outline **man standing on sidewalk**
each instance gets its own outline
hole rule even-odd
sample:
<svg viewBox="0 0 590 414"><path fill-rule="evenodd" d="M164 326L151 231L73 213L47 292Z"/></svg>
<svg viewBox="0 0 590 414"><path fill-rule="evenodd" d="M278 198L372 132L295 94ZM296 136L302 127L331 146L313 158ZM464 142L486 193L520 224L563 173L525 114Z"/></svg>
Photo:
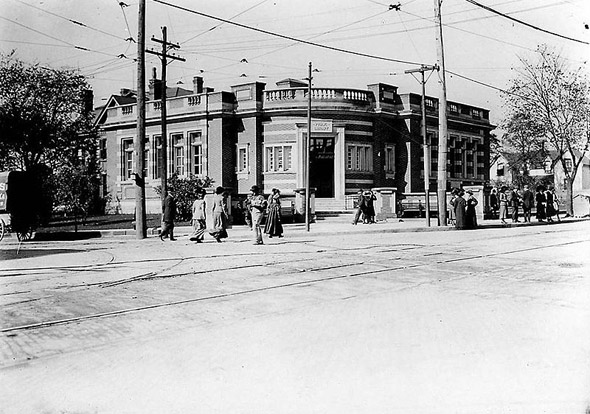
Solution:
<svg viewBox="0 0 590 414"><path fill-rule="evenodd" d="M160 239L163 241L168 235L171 241L176 241L173 234L175 215L176 217L176 201L174 198L174 193L169 189L165 198L162 203L162 213L163 211L162 220L163 223L162 228L160 235Z"/></svg>
<svg viewBox="0 0 590 414"><path fill-rule="evenodd" d="M252 195L250 204L251 206L251 215L252 225L255 235L254 245L263 245L261 224L266 207L267 203L263 195L260 194L259 186L253 185L250 190Z"/></svg>
<svg viewBox="0 0 590 414"><path fill-rule="evenodd" d="M511 189L510 202L512 209L512 222L514 223L519 222L518 217L518 210L520 199L516 186Z"/></svg>
<svg viewBox="0 0 590 414"><path fill-rule="evenodd" d="M534 195L527 184L526 186L525 184L524 189L522 196L522 202L524 222L530 223L531 215L531 211L534 204Z"/></svg>

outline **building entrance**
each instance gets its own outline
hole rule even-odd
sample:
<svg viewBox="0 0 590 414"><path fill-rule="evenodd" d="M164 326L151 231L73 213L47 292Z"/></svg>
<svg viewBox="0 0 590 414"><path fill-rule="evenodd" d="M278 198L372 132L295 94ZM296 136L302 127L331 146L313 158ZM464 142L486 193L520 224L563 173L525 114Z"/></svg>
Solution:
<svg viewBox="0 0 590 414"><path fill-rule="evenodd" d="M334 198L334 143L335 139L332 137L312 137L310 141L310 188L316 188L316 198Z"/></svg>

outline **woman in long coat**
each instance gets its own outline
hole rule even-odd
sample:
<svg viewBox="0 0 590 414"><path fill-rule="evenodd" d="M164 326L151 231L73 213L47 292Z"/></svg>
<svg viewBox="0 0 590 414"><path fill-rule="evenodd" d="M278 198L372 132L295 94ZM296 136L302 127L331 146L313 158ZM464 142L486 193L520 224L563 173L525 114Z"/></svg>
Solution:
<svg viewBox="0 0 590 414"><path fill-rule="evenodd" d="M505 219L507 218L508 204L507 187L502 186L500 190L499 195L499 218L503 224L507 224L506 223Z"/></svg>
<svg viewBox="0 0 590 414"><path fill-rule="evenodd" d="M267 201L267 215L264 233L268 234L269 238L271 238L274 236L283 237L283 227L281 221L281 211L280 192L277 188L273 188L269 197Z"/></svg>
<svg viewBox="0 0 590 414"><path fill-rule="evenodd" d="M448 220L448 224L453 225L455 225L455 219L456 221L455 214L455 200L457 196L457 189L452 189L451 194L451 196L448 202L448 207L449 213Z"/></svg>
<svg viewBox="0 0 590 414"><path fill-rule="evenodd" d="M548 222L553 222L553 218L552 217L556 214L555 212L554 199L554 195L550 189L547 189L544 194L545 194L546 202L546 217Z"/></svg>
<svg viewBox="0 0 590 414"><path fill-rule="evenodd" d="M472 229L477 228L477 222L476 207L478 203L477 199L473 195L473 191L469 190L465 193L469 194L466 201L465 224L465 228Z"/></svg>
<svg viewBox="0 0 590 414"><path fill-rule="evenodd" d="M217 187L212 202L213 224L213 228L209 232L212 237L218 242L221 242L221 239L228 237L227 230L229 215L227 205L227 194L223 187Z"/></svg>
<svg viewBox="0 0 590 414"><path fill-rule="evenodd" d="M457 229L464 229L466 224L465 214L466 206L466 201L463 197L464 193L463 190L460 190L455 200L454 199L456 224L455 225Z"/></svg>
<svg viewBox="0 0 590 414"><path fill-rule="evenodd" d="M538 185L537 190L535 197L536 205L536 217L539 222L543 222L546 217L546 213L545 208L546 198L544 192L545 188L543 186L539 186Z"/></svg>

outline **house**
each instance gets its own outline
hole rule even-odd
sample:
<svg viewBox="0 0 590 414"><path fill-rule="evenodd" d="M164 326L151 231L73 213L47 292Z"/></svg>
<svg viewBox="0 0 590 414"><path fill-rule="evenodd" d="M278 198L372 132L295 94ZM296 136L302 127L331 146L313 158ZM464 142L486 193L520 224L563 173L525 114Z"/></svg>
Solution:
<svg viewBox="0 0 590 414"><path fill-rule="evenodd" d="M192 90L178 88L167 100L168 173L176 172L180 176L207 176L214 180L214 185L229 188L234 196L244 196L255 183L267 193L276 186L286 198L295 198L305 186L305 140L308 133L307 111L308 103L308 84L291 78L280 81L272 89L262 82L252 82L235 85L223 92L203 87L203 79L195 76ZM380 83L369 85L366 90L345 88L316 88L311 89L312 113L309 166L310 187L315 188L316 206L322 205L327 209L345 209L360 188L390 188L400 194L424 191L420 104L421 96L413 93L399 94L396 86ZM111 211L132 213L135 205L133 142L136 133L137 104L132 92L124 89L121 94L112 96L96 118L100 131L99 155L103 171L103 192L111 196ZM449 186L482 185L489 179L489 133L495 127L489 123L489 110L452 102L449 107ZM161 169L160 160L161 148L160 101L157 97L158 81L152 81L146 104L145 170L140 174L145 178L147 212L160 212L160 202L154 188L160 184ZM427 134L431 144L431 190L436 188L438 117L438 100L427 96Z"/></svg>

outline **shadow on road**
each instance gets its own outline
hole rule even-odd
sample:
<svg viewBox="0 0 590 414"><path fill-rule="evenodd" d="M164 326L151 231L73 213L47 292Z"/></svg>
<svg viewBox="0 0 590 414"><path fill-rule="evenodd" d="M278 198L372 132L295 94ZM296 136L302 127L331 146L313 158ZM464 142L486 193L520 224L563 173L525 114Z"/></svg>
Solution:
<svg viewBox="0 0 590 414"><path fill-rule="evenodd" d="M78 253L81 251L77 249L33 249L21 246L20 250L15 244L14 248L5 250L0 250L0 260L5 260L28 259L45 256L64 254Z"/></svg>
<svg viewBox="0 0 590 414"><path fill-rule="evenodd" d="M101 232L99 231L70 232L64 231L65 232L36 233L35 236L34 241L67 241L86 240L101 237Z"/></svg>

